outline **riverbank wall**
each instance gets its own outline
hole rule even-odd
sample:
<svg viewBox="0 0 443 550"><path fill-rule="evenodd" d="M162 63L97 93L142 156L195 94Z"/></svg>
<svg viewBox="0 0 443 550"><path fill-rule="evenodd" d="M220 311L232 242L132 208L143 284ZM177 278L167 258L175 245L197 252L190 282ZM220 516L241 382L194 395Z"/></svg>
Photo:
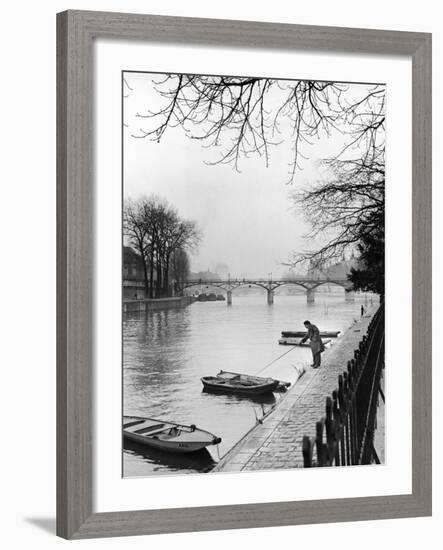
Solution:
<svg viewBox="0 0 443 550"><path fill-rule="evenodd" d="M322 366L317 369L309 368L283 397L272 413L265 418L262 424L258 424L245 435L219 462L212 471L217 472L229 472L286 469L303 467L302 441L304 435L314 436L316 423L325 415L325 397L338 387L338 376L346 369L347 361L353 358L354 351L367 331L370 322L378 307L374 305L364 316L351 325L343 335L335 341L333 345L322 354Z"/></svg>
<svg viewBox="0 0 443 550"><path fill-rule="evenodd" d="M123 313L132 312L136 312L155 311L172 309L183 308L193 303L196 299L192 296L184 296L180 297L172 297L152 299L124 300L123 303Z"/></svg>

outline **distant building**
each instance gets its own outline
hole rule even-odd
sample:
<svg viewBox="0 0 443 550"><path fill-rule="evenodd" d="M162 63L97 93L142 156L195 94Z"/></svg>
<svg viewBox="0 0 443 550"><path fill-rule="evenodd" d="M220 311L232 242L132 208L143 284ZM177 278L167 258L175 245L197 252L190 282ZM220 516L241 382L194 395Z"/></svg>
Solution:
<svg viewBox="0 0 443 550"><path fill-rule="evenodd" d="M141 257L130 246L123 246L123 299L141 299L145 298L145 287L143 263Z"/></svg>
<svg viewBox="0 0 443 550"><path fill-rule="evenodd" d="M209 268L207 271L202 271L195 273L190 273L189 278L189 280L196 281L203 280L201 281L213 280L211 281L217 280L221 280L220 274L216 273L210 272Z"/></svg>
<svg viewBox="0 0 443 550"><path fill-rule="evenodd" d="M346 279L352 268L358 267L358 260L352 254L349 260L343 258L341 262L340 262L321 268L312 267L308 269L308 277L316 280L339 279Z"/></svg>
<svg viewBox="0 0 443 550"><path fill-rule="evenodd" d="M353 257L352 259L343 261L335 264L331 265L326 271L328 278L333 279L343 279L347 278L347 277L350 272L352 267L357 267L357 262Z"/></svg>
<svg viewBox="0 0 443 550"><path fill-rule="evenodd" d="M132 248L128 246L123 246L123 278L127 280L144 280L144 272L142 258Z"/></svg>

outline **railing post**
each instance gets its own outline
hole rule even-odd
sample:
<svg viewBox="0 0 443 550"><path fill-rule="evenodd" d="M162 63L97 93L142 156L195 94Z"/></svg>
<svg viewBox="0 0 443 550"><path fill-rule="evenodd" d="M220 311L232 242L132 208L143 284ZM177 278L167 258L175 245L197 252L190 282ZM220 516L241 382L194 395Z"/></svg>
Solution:
<svg viewBox="0 0 443 550"><path fill-rule="evenodd" d="M338 392L339 414L341 428L340 429L340 446L341 462L341 466L346 465L346 446L345 442L346 420L345 397L344 392L344 384L343 375L339 375L338 380L338 385L339 387Z"/></svg>
<svg viewBox="0 0 443 550"><path fill-rule="evenodd" d="M323 466L325 465L324 450L323 441L323 422L319 420L316 424L316 438L315 442L316 444L317 454L318 466L322 467Z"/></svg>
<svg viewBox="0 0 443 550"><path fill-rule="evenodd" d="M356 403L355 388L354 384L355 380L355 365L354 360L348 361L348 377L350 396L350 408L349 412L350 420L350 429L351 451L351 464L354 465L356 464L356 457L357 453L356 444L356 433L357 429L356 422Z"/></svg>
<svg viewBox="0 0 443 550"><path fill-rule="evenodd" d="M346 464L351 466L351 449L350 426L350 415L349 417L350 409L350 394L348 374L347 372L343 372L343 383L344 387L343 392L344 392L345 414L345 436L346 458Z"/></svg>
<svg viewBox="0 0 443 550"><path fill-rule="evenodd" d="M340 467L340 453L342 438L341 436L342 432L342 428L341 415L338 408L338 394L337 390L334 390L333 393L332 410L333 416L334 435L335 455L335 465Z"/></svg>
<svg viewBox="0 0 443 550"><path fill-rule="evenodd" d="M310 436L305 435L303 438L302 446L302 450L304 463L304 467L307 468L312 467L312 459L313 447Z"/></svg>
<svg viewBox="0 0 443 550"><path fill-rule="evenodd" d="M337 452L338 448L336 436L336 426L335 422L333 418L333 403L331 397L328 396L326 399L326 418L325 422L327 443L326 446L326 465L331 466L335 463L338 466L337 457Z"/></svg>

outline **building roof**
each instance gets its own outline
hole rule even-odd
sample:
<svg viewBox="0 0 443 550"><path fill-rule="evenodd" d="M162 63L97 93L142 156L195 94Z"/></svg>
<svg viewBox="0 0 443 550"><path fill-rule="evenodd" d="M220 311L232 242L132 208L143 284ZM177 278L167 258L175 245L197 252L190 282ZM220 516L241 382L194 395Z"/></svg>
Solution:
<svg viewBox="0 0 443 550"><path fill-rule="evenodd" d="M135 250L129 246L124 246L123 249L123 265L133 264L137 264L138 268L142 266L142 259L140 255Z"/></svg>
<svg viewBox="0 0 443 550"><path fill-rule="evenodd" d="M131 247L127 246L123 246L123 263L141 263L142 259L140 255Z"/></svg>

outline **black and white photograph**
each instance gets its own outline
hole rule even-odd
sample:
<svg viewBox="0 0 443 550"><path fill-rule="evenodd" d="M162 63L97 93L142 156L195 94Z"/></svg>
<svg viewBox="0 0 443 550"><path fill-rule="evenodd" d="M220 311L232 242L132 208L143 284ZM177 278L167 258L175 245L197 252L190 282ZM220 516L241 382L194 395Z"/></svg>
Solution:
<svg viewBox="0 0 443 550"><path fill-rule="evenodd" d="M323 466L379 465L385 462L385 327L384 323L385 269L385 166L386 86L382 83L356 83L298 79L274 79L257 76L170 74L122 71L122 378L123 382L122 465L123 477L280 470Z"/></svg>
<svg viewBox="0 0 443 550"><path fill-rule="evenodd" d="M82 550L217 550L290 548L341 550L351 544L359 550L434 548L443 524L443 477L438 464L443 452L443 399L439 398L443 369L433 367L443 323L442 251L433 235L443 234L443 185L431 185L443 179L443 101L443 29L438 2L396 4L383 1L252 2L93 0L33 2L26 0L3 5L3 172L2 397L4 424L2 538L5 549L60 550L70 541Z"/></svg>

